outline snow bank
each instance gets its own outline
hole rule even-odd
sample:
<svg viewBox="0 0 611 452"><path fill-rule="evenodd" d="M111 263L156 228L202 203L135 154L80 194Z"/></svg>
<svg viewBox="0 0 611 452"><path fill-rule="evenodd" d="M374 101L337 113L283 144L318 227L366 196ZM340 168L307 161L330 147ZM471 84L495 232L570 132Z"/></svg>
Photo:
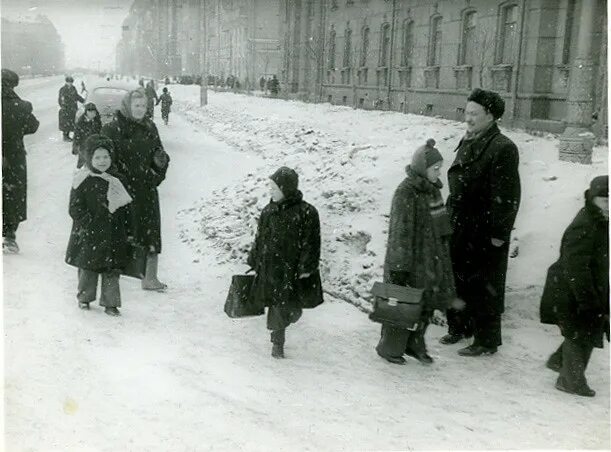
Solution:
<svg viewBox="0 0 611 452"><path fill-rule="evenodd" d="M209 106L200 109L198 87L172 86L176 110L214 136L247 153L254 153L263 158L265 165L238 184L226 187L201 200L200 205L181 213L182 237L200 253L209 253L209 244L215 249L219 263L231 261L243 262L253 237L259 212L268 201L267 177L280 165L294 167L300 175L300 184L306 199L319 209L322 225L322 269L326 290L367 310L370 304L369 290L373 281L381 279L387 232L388 215L393 191L404 176L404 167L410 162L412 153L430 137L435 139L448 167L457 144L464 132L464 125L456 121L392 112L355 110L346 107L257 98L234 94L209 92ZM522 293L526 290L540 290L548 267L557 257L561 234L582 205L583 193L592 177L607 173L608 151L606 147L595 147L594 163L590 166L558 162L557 139L554 135L534 136L521 131L503 130L517 145L520 151L523 198L515 229L512 250L517 256L509 261L508 293ZM538 304L529 297L518 296L510 308L521 317L536 319Z"/></svg>

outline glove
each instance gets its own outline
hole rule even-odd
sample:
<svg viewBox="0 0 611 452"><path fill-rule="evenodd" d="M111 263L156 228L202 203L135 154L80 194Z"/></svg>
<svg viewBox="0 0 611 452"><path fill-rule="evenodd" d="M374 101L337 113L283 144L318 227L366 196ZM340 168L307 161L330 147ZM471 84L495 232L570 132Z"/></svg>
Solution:
<svg viewBox="0 0 611 452"><path fill-rule="evenodd" d="M157 150L156 150L153 157L153 161L155 165L159 168L164 168L168 166L169 162L169 155L163 150L159 149Z"/></svg>

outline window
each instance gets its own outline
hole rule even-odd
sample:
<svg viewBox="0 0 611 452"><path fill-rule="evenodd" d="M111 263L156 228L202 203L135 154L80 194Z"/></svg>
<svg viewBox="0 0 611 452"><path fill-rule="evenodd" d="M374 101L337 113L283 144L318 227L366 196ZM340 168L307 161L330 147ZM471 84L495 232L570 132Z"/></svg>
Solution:
<svg viewBox="0 0 611 452"><path fill-rule="evenodd" d="M345 32L344 53L343 64L343 68L347 68L352 66L352 30L348 28Z"/></svg>
<svg viewBox="0 0 611 452"><path fill-rule="evenodd" d="M462 49L460 57L460 64L473 66L475 62L476 47L477 43L476 30L476 20L477 18L475 10L464 13L463 20Z"/></svg>
<svg viewBox="0 0 611 452"><path fill-rule="evenodd" d="M441 56L441 50L442 32L441 28L442 16L436 16L431 19L430 32L430 41L429 45L428 66L436 66L440 64Z"/></svg>
<svg viewBox="0 0 611 452"><path fill-rule="evenodd" d="M517 25L518 9L517 5L513 4L504 7L501 12L501 22L499 44L499 53L497 57L497 63L504 64L513 64L517 40Z"/></svg>
<svg viewBox="0 0 611 452"><path fill-rule="evenodd" d="M381 41L380 54L379 67L387 67L389 62L390 40L390 24L387 23L382 26L381 35Z"/></svg>
<svg viewBox="0 0 611 452"><path fill-rule="evenodd" d="M405 20L403 23L402 49L401 62L401 66L411 66L411 62L413 49L413 21L409 20Z"/></svg>
<svg viewBox="0 0 611 452"><path fill-rule="evenodd" d="M564 32L564 41L562 59L562 64L565 65L570 64L572 58L571 45L573 26L574 23L575 7L576 0L568 0Z"/></svg>
<svg viewBox="0 0 611 452"><path fill-rule="evenodd" d="M330 37L329 53L328 58L328 69L333 70L335 69L336 43L336 32L331 30Z"/></svg>
<svg viewBox="0 0 611 452"><path fill-rule="evenodd" d="M367 61L369 49L369 40L370 30L368 27L364 27L362 33L362 44L360 60L360 65L361 67L365 67L367 65Z"/></svg>

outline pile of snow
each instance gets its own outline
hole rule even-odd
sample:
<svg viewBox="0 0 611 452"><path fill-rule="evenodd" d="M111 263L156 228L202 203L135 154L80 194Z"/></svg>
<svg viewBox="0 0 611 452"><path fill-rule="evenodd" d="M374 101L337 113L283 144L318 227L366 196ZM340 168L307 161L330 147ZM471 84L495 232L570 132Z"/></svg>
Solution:
<svg viewBox="0 0 611 452"><path fill-rule="evenodd" d="M219 262L245 262L245 255L251 245L260 211L269 200L267 176L281 165L294 167L300 175L300 185L306 199L319 209L323 236L322 269L326 291L368 311L370 304L369 290L374 280L381 280L387 233L388 217L393 191L405 175L403 167L410 162L412 153L430 137L435 139L448 167L457 144L464 132L464 125L456 121L390 112L356 110L324 104L308 104L225 93L209 93L209 106L200 109L197 87L172 87L176 110L210 134L244 152L257 154L267 163L255 174L250 174L238 184L226 187L201 200L198 206L181 213L182 239L191 243L198 253L208 254L212 245ZM514 235L508 280L508 292L518 295L509 308L521 318L537 319L537 292L543 284L547 268L557 257L561 234L582 205L584 191L592 177L607 173L608 148L595 147L594 164L589 166L558 161L557 136L533 136L525 132L504 130L520 149L523 197Z"/></svg>

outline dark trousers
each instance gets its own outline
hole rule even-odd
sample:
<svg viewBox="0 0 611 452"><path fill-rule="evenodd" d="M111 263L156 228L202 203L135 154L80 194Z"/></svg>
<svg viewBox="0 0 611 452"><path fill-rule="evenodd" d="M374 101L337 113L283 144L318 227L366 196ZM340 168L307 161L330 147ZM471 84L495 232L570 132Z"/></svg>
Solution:
<svg viewBox="0 0 611 452"><path fill-rule="evenodd" d="M564 342L561 345L549 358L549 363L560 368L559 380L561 380L565 387L571 390L575 390L582 387L587 386L587 381L585 377L585 372L593 350L593 346L565 338Z"/></svg>
<svg viewBox="0 0 611 452"><path fill-rule="evenodd" d="M5 238L15 240L16 238L16 232L18 228L19 224L20 223L14 223L6 220L4 214L3 216L3 227L2 234L3 238Z"/></svg>
<svg viewBox="0 0 611 452"><path fill-rule="evenodd" d="M429 324L431 313L427 311L422 317L417 329L414 331L405 330L385 325L382 325L381 333L381 337L376 349L378 353L385 356L397 358L410 351L414 354L418 355L426 352L425 334Z"/></svg>
<svg viewBox="0 0 611 452"><path fill-rule="evenodd" d="M477 345L487 347L496 347L502 345L501 328L501 314L492 311L488 312L482 309L471 309L468 304L464 311L457 311L453 309L448 309L447 313L447 317L449 329L449 334L462 335L466 337L474 336L474 340L473 345Z"/></svg>
<svg viewBox="0 0 611 452"><path fill-rule="evenodd" d="M115 271L100 273L88 270L78 269L78 288L77 299L81 302L85 302L89 303L96 300L96 295L99 276L101 276L101 293L99 301L101 307L121 307L121 300L119 282L119 274Z"/></svg>
<svg viewBox="0 0 611 452"><path fill-rule="evenodd" d="M267 329L271 331L271 342L275 344L282 345L285 343L285 330L289 325L298 321L302 314L302 309L294 307L273 306L268 309L267 318Z"/></svg>

